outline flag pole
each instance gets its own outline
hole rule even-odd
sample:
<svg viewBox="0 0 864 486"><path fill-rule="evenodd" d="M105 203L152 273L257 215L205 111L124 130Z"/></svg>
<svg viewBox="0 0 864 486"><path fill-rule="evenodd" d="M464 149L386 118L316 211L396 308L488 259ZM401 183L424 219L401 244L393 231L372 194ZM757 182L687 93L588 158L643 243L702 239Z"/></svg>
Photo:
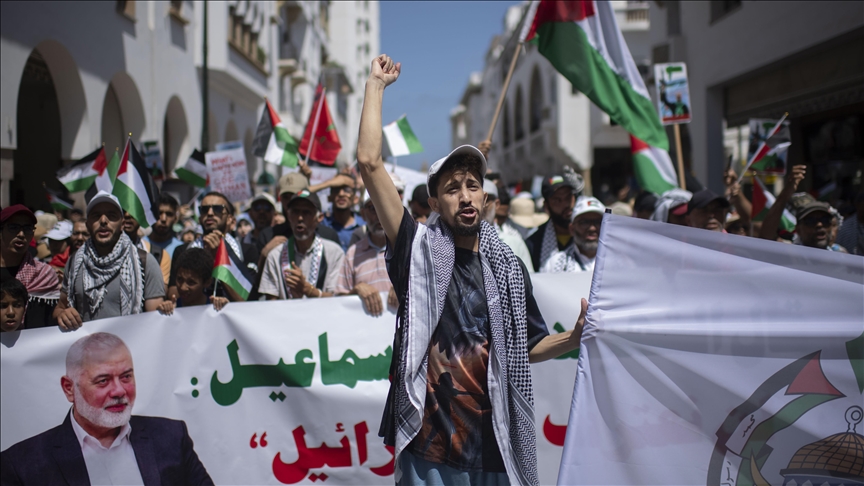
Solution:
<svg viewBox="0 0 864 486"><path fill-rule="evenodd" d="M500 114L508 88L520 54L523 48L522 42L518 43L510 64L508 72L505 78L504 82L494 114L485 140L491 143L493 134L496 127L498 118Z"/></svg>
<svg viewBox="0 0 864 486"><path fill-rule="evenodd" d="M684 171L681 137L680 130L680 124L673 124L676 147L677 168L678 170L679 185L681 189L686 190L686 179Z"/></svg>
<svg viewBox="0 0 864 486"><path fill-rule="evenodd" d="M315 140L316 136L317 128L319 121L323 105L324 99L326 95L326 88L323 84L319 84L322 88L321 95L316 112L315 118L313 124L312 131L310 135L310 141L309 146L307 149L307 153L304 160L304 164L308 165L308 161L311 155Z"/></svg>

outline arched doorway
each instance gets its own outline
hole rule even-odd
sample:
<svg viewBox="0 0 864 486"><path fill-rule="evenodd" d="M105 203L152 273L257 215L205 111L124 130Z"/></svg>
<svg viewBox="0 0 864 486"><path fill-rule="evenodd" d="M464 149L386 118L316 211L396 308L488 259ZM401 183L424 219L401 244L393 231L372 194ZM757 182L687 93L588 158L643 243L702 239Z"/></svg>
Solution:
<svg viewBox="0 0 864 486"><path fill-rule="evenodd" d="M52 176L63 164L61 153L61 122L59 104L53 79L46 63L40 52L34 49L25 65L19 89L16 123L17 129L17 148L14 154L14 175L10 185L10 204L21 203L36 209L50 210L50 205L47 200L42 185L44 181L51 188L59 189L59 182Z"/></svg>
<svg viewBox="0 0 864 486"><path fill-rule="evenodd" d="M102 115L101 140L105 145L106 153L109 157L116 150L122 150L125 145L126 133L123 121L123 117L117 95L113 87L113 85L109 84L103 105Z"/></svg>
<svg viewBox="0 0 864 486"><path fill-rule="evenodd" d="M182 162L181 155L186 153L187 157L192 152L188 148L189 140L188 126L186 116L181 102L177 96L173 96L169 101L165 115L163 129L163 156L166 174L171 174L176 167Z"/></svg>

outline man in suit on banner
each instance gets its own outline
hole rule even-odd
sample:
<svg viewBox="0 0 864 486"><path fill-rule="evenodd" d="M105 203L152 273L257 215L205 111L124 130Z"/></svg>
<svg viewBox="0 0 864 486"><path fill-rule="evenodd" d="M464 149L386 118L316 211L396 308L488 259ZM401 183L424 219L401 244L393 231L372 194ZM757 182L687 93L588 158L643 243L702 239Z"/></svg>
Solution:
<svg viewBox="0 0 864 486"><path fill-rule="evenodd" d="M61 386L72 407L61 425L14 445L0 454L0 482L4 485L50 484L87 485L119 485L152 484L213 485L212 480L196 454L184 422L162 418L131 415L136 396L136 386L131 354L122 339L110 333L96 333L81 338L70 347L66 357L66 375L61 378Z"/></svg>

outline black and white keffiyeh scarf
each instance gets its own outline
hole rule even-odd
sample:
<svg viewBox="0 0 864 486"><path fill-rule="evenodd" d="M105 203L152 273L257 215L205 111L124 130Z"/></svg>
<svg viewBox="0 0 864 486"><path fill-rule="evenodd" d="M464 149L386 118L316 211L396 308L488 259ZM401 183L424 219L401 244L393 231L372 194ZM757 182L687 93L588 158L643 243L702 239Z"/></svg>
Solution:
<svg viewBox="0 0 864 486"><path fill-rule="evenodd" d="M586 267L575 246L572 242L563 250L555 252L539 270L540 273L558 273L586 271Z"/></svg>
<svg viewBox="0 0 864 486"><path fill-rule="evenodd" d="M500 240L495 229L484 221L479 233L479 248L491 330L488 370L488 390L492 406L495 437L512 484L538 485L533 393L527 347L527 318L524 279L520 266L511 249ZM408 290L401 327L401 354L393 381L393 412L395 416L395 452L397 459L397 481L400 476L398 457L412 441L421 428L426 394L429 343L441 316L455 261L455 247L451 230L433 213L426 225L418 225L412 248Z"/></svg>
<svg viewBox="0 0 864 486"><path fill-rule="evenodd" d="M86 297L86 309L91 316L96 314L104 301L108 283L119 273L121 315L137 314L141 312L143 303L144 276L140 259L136 247L124 232L120 237L111 252L104 256L99 256L92 243L92 239L87 240L82 248L77 251L71 266L68 280L70 287L66 292L70 307L77 308L74 287L77 277L81 275L83 290Z"/></svg>
<svg viewBox="0 0 864 486"><path fill-rule="evenodd" d="M314 286L318 280L323 253L323 243L319 237L315 234L313 242L309 250L306 254L310 259L310 271L308 276L306 276L306 281L310 283ZM296 242L293 235L283 246L280 257L281 268L291 268L292 262L296 264ZM285 289L289 298L293 298L290 288L286 285Z"/></svg>
<svg viewBox="0 0 864 486"><path fill-rule="evenodd" d="M573 245L573 241L572 240L564 250L559 250L557 236L554 225L551 220L546 225L543 236L542 241L540 258L538 270L544 267L551 257L560 251L564 251Z"/></svg>

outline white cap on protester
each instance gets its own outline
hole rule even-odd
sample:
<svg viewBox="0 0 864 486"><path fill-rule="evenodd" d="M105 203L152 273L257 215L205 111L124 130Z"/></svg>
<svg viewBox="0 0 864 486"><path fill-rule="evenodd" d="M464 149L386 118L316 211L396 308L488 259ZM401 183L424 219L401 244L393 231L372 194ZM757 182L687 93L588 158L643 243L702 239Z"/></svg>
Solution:
<svg viewBox="0 0 864 486"><path fill-rule="evenodd" d="M498 189L495 183L488 179L484 179L483 188L484 192L496 199L498 198Z"/></svg>
<svg viewBox="0 0 864 486"><path fill-rule="evenodd" d="M406 188L406 184L397 174L393 172L388 172L389 175L392 181L396 188L400 192L404 192Z"/></svg>
<svg viewBox="0 0 864 486"><path fill-rule="evenodd" d="M87 205L86 211L88 215L92 208L101 203L106 202L110 203L116 206L116 208L122 212L123 210L121 206L117 197L101 189L90 201Z"/></svg>
<svg viewBox="0 0 864 486"><path fill-rule="evenodd" d="M480 150L473 146L469 145L462 145L450 152L447 156L437 160L429 169L427 177L427 192L431 198L431 180L435 175L439 173L446 163L456 156L465 155L476 155L481 160L481 168L480 166L481 177L485 177L487 170L487 163L485 157Z"/></svg>
<svg viewBox="0 0 864 486"><path fill-rule="evenodd" d="M73 232L73 223L70 221L64 220L58 222L51 230L46 233L45 237L57 241L61 241L67 239L71 237Z"/></svg>
<svg viewBox="0 0 864 486"><path fill-rule="evenodd" d="M593 197L588 197L582 196L577 199L572 215L572 220L579 216L588 213L595 213L604 214L606 207L599 200Z"/></svg>

